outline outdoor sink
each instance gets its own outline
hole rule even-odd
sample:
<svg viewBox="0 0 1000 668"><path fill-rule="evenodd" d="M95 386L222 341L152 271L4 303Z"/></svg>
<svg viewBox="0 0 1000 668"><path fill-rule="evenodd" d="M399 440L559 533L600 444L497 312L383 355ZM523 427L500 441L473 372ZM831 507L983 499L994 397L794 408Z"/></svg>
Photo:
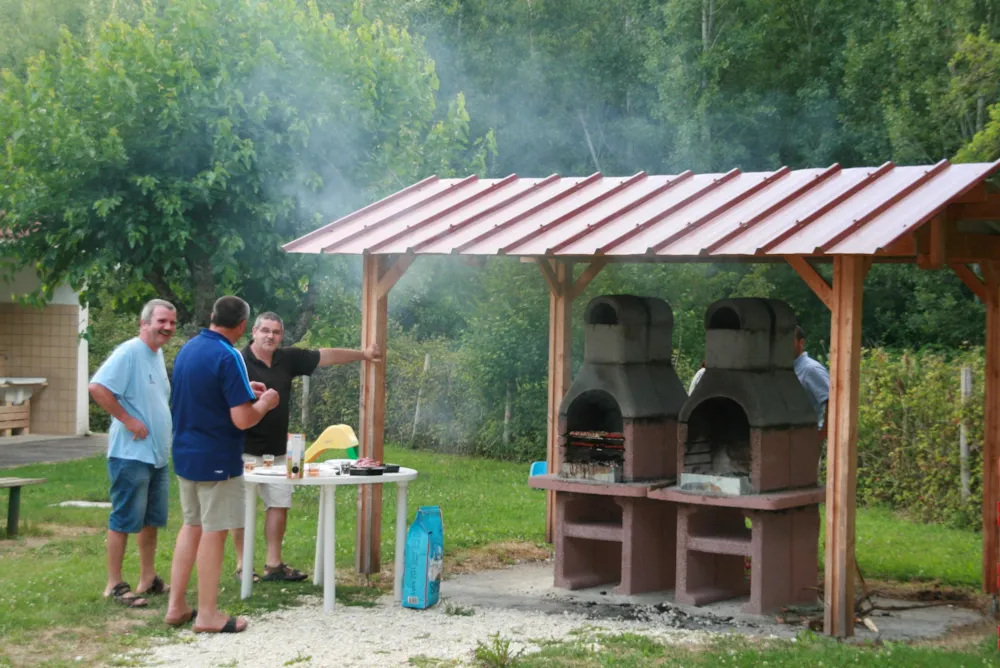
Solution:
<svg viewBox="0 0 1000 668"><path fill-rule="evenodd" d="M10 377L0 376L0 388L5 404L10 405L18 405L29 399L32 395L36 391L47 386L47 379L38 377Z"/></svg>

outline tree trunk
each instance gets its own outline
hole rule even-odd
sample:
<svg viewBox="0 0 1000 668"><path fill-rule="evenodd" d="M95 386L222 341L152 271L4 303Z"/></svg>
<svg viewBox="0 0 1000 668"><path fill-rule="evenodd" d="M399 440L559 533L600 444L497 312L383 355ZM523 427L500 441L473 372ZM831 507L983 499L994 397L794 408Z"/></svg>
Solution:
<svg viewBox="0 0 1000 668"><path fill-rule="evenodd" d="M415 440L420 418L421 405L425 379L430 367L430 354L426 353L422 372L419 381L413 423L411 433L411 445Z"/></svg>
<svg viewBox="0 0 1000 668"><path fill-rule="evenodd" d="M302 339L308 331L315 313L316 302L318 290L318 282L313 274L309 279L307 288L299 303L296 316L292 320L293 324L291 329L286 329L284 340L286 345L293 345Z"/></svg>
<svg viewBox="0 0 1000 668"><path fill-rule="evenodd" d="M207 327L210 323L212 308L216 299L216 286L210 255L200 250L192 252L193 257L188 261L192 277L193 299L193 309L190 322L201 327Z"/></svg>
<svg viewBox="0 0 1000 668"><path fill-rule="evenodd" d="M512 377L507 383L503 435L503 444L506 449L510 443L510 432L512 417L512 405L514 393L514 381Z"/></svg>

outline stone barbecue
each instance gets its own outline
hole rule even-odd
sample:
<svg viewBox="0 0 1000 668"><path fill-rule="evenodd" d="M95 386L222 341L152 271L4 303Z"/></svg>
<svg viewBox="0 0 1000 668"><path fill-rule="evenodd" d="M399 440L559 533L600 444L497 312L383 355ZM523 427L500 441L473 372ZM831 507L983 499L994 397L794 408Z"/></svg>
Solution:
<svg viewBox="0 0 1000 668"><path fill-rule="evenodd" d="M560 474L565 477L620 482L655 480L676 476L676 415L687 396L671 362L673 318L669 305L661 299L628 296L606 296L593 299L586 308L584 364L560 405L559 420L561 465Z"/></svg>
<svg viewBox="0 0 1000 668"><path fill-rule="evenodd" d="M531 486L555 492L555 586L574 589L617 583L616 593L629 594L674 589L677 602L699 605L750 594L745 611L758 614L786 605L816 602L819 504L825 491L816 485L820 440L814 409L793 370L795 317L787 303L768 299L731 299L713 303L706 314L706 370L691 397L687 397L671 362L673 318L669 305L661 299L623 295L595 297L585 309L585 361L560 405L557 473L531 478ZM744 571L747 557L751 563L750 579Z"/></svg>
<svg viewBox="0 0 1000 668"><path fill-rule="evenodd" d="M585 310L585 361L563 400L559 412L559 473L531 479L533 486L555 491L555 586L572 589L617 583L615 591L624 595L672 588L675 578L676 506L646 498L648 487L675 483L677 459L677 416L687 396L671 362L673 318L671 307L663 300L633 296L604 296L593 299Z"/></svg>
<svg viewBox="0 0 1000 668"><path fill-rule="evenodd" d="M793 369L795 316L788 304L768 299L730 299L713 303L706 313L705 373L679 414L678 486L650 494L678 502L677 571L676 601L697 605L750 593L745 610L758 614L782 605L815 602L817 578L818 504L823 495L817 484L817 468L821 438L815 412ZM751 559L750 583L745 582L744 565L746 557Z"/></svg>

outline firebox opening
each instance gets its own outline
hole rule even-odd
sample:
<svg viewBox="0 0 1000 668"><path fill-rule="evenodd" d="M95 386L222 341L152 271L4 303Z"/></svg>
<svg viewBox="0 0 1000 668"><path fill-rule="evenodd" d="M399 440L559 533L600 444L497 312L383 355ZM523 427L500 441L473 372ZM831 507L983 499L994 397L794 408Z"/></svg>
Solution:
<svg viewBox="0 0 1000 668"><path fill-rule="evenodd" d="M602 390L590 390L583 393L572 402L567 411L567 425L569 431L606 432L621 433L623 429L623 420L617 401L608 393Z"/></svg>
<svg viewBox="0 0 1000 668"><path fill-rule="evenodd" d="M750 493L751 454L750 441L750 426L745 411L736 401L722 397L714 397L706 400L695 408L688 422L688 436L684 448L684 466L681 478L681 488L732 494Z"/></svg>
<svg viewBox="0 0 1000 668"><path fill-rule="evenodd" d="M618 325L619 323L617 312L611 305L600 303L592 307L587 314L587 324L596 325Z"/></svg>
<svg viewBox="0 0 1000 668"><path fill-rule="evenodd" d="M622 481L625 446L622 415L617 403L608 392L601 390L591 390L583 393L572 401L567 411L567 429L563 464L559 473L566 477L615 482Z"/></svg>
<svg viewBox="0 0 1000 668"><path fill-rule="evenodd" d="M711 316L708 326L711 329L728 329L737 330L741 328L741 323L739 315L732 308L718 308Z"/></svg>

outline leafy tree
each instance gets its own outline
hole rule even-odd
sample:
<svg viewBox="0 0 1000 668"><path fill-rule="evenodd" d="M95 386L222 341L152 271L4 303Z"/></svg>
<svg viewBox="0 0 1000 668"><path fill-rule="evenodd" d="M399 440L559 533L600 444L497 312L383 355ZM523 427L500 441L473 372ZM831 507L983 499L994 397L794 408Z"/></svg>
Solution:
<svg viewBox="0 0 1000 668"><path fill-rule="evenodd" d="M423 176L483 170L490 139L471 141L463 97L456 97L445 116L435 110L435 67L409 32L356 13L342 20L291 0L262 3L245 0L178 0L159 12L149 5L140 21L109 18L89 43L64 31L57 55L33 58L23 79L7 71L0 99L0 132L6 146L0 173L0 209L6 210L4 225L20 235L13 249L23 263L34 263L48 292L65 279L78 286L111 280L122 287L119 300L143 298L150 289L178 305L182 321L204 323L217 294L238 291L256 305L298 315L293 322L307 322L315 299L316 260L286 256L280 244Z"/></svg>

